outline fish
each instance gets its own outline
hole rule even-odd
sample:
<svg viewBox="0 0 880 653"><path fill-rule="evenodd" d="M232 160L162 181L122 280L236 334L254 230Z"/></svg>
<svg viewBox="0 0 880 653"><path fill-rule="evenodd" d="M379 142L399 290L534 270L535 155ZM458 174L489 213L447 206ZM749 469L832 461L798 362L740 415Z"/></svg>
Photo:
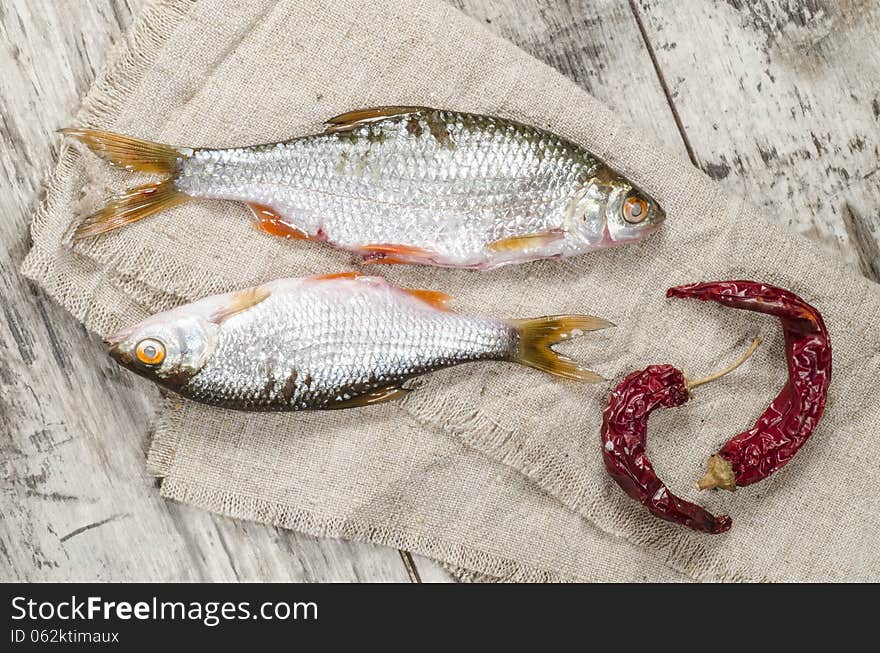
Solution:
<svg viewBox="0 0 880 653"><path fill-rule="evenodd" d="M195 198L239 201L250 207L256 229L283 238L321 242L355 253L364 263L417 264L458 268L483 269L547 258L560 258L639 240L661 226L666 214L654 199L584 148L550 132L504 118L428 108L399 106L357 110L329 119L324 132L277 143L222 149L177 147L87 128L61 130L107 161L128 170L165 175L164 179L132 188L111 199L102 209L82 220L73 233L73 239L93 238Z"/></svg>
<svg viewBox="0 0 880 653"><path fill-rule="evenodd" d="M509 320L474 317L456 313L449 306L450 296L438 291L400 288L382 278L351 272L277 280L239 291L208 297L147 318L106 338L109 354L120 365L186 398L205 404L246 411L291 411L361 407L399 399L408 394L404 382L431 371L476 361L512 361L561 377L587 382L603 381L599 375L551 348L555 344L586 332L614 326L606 320L588 315L561 315Z"/></svg>

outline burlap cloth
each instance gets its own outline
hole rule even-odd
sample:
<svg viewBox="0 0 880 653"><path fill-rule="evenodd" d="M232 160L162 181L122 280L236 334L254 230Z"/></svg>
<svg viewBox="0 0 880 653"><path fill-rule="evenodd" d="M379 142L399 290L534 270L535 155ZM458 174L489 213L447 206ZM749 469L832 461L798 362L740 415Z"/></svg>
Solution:
<svg viewBox="0 0 880 653"><path fill-rule="evenodd" d="M595 151L647 188L669 211L666 229L638 245L557 262L544 262L483 273L398 266L370 269L404 285L449 291L459 311L500 317L590 311L620 325L567 346L610 380L651 363L674 363L695 375L711 372L738 356L756 330L767 340L756 356L732 376L699 390L690 404L652 417L650 452L661 474L681 494L734 517L733 529L723 536L706 536L652 518L605 477L599 453L600 414L611 385L578 385L509 364L474 364L425 376L405 401L366 409L281 415L247 414L204 407L174 398L165 400L147 464L162 479L161 495L231 516L267 522L313 534L365 540L416 551L483 576L514 580L880 580L880 453L878 288L829 258L808 241L763 221L751 206L725 195L705 176L630 128L572 83L439 0L415 2L170 0L149 6L89 93L75 122L182 145L227 146L273 141L319 130L323 119L349 109L382 104L420 104L502 115L549 128ZM244 206L198 200L73 249L64 237L76 214L95 201L94 188L131 182L71 148L65 148L33 228L34 245L23 270L91 329L102 335L183 301L276 278L353 269L352 256L321 246L275 239L252 230ZM795 460L771 479L733 493L699 493L693 488L707 455L733 434L751 425L786 380L782 341L776 320L713 305L663 298L667 286L712 278L755 278L793 289L822 309L833 337L834 373L826 416Z"/></svg>

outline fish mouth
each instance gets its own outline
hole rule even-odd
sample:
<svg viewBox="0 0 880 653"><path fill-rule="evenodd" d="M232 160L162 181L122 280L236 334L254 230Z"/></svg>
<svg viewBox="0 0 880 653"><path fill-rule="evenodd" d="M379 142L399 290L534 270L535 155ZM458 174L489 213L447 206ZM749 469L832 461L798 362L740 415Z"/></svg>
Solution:
<svg viewBox="0 0 880 653"><path fill-rule="evenodd" d="M665 222L667 218L666 212L661 208L657 205L655 205L654 209L656 213L653 223L654 230L660 228Z"/></svg>
<svg viewBox="0 0 880 653"><path fill-rule="evenodd" d="M104 343L108 348L114 348L129 338L133 332L133 328L129 327L118 331L102 339Z"/></svg>
<svg viewBox="0 0 880 653"><path fill-rule="evenodd" d="M126 352L117 345L110 345L107 351L108 355L119 364L123 366L130 366L133 361L132 356Z"/></svg>
<svg viewBox="0 0 880 653"><path fill-rule="evenodd" d="M121 350L117 347L111 347L108 351L108 355L118 363L123 366L127 366L131 364L132 360L131 356L130 356Z"/></svg>
<svg viewBox="0 0 880 653"><path fill-rule="evenodd" d="M132 356L119 346L129 339L134 332L134 328L127 328L109 335L102 340L107 348L108 355L118 363L124 366L130 366L132 362Z"/></svg>

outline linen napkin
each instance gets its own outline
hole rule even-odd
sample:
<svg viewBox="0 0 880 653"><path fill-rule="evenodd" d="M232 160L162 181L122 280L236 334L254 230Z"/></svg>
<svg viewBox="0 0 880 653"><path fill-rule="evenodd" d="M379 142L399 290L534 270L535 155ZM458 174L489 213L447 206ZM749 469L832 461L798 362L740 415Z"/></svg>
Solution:
<svg viewBox="0 0 880 653"><path fill-rule="evenodd" d="M567 343L564 349L616 383L627 372L655 363L672 363L696 377L724 366L740 354L757 331L766 341L756 355L730 377L699 389L687 405L651 417L649 451L661 475L678 494L733 517L733 529L720 537L699 534L656 519L622 493L603 471L599 447L601 411L613 384L579 385L506 363L473 364L423 376L405 401L358 410L289 414L246 414L198 405L172 396L164 398L148 465L162 480L161 495L232 516L260 521L319 535L365 540L423 553L453 566L501 580L732 580L791 581L880 580L880 468L876 461L880 415L874 381L880 374L879 289L828 257L805 239L772 225L739 198L727 196L707 177L626 124L573 83L439 0L356 2L352 0L166 0L149 4L85 99L76 123L184 146L222 147L276 141L321 130L323 120L349 109L387 104L424 105L500 115L543 127L585 146L643 187L668 210L665 228L639 244L560 261L539 262L482 273L411 266L371 267L397 284L449 292L458 311L504 318L583 311L610 319L620 326ZM245 207L229 202L193 201L89 242L69 242L71 224L134 180L72 147L64 147L32 229L34 245L23 270L91 329L103 335L183 302L276 278L359 269L349 254L316 244L283 241L252 230ZM755 420L787 379L782 339L776 320L710 304L663 298L667 287L695 280L752 278L791 289L822 310L832 336L834 371L827 411L813 436L790 465L764 482L730 493L698 493L694 487L708 455Z"/></svg>

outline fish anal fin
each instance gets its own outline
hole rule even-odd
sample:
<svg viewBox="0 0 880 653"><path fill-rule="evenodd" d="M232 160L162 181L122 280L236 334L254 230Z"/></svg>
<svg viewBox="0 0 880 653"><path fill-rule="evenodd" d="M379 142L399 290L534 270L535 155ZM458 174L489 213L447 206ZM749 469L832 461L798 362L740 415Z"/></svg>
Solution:
<svg viewBox="0 0 880 653"><path fill-rule="evenodd" d="M322 281L340 279L355 279L364 276L364 275L358 272L351 271L349 272L333 273L329 274L312 276L312 279L318 281Z"/></svg>
<svg viewBox="0 0 880 653"><path fill-rule="evenodd" d="M420 106L382 106L350 111L333 117L326 121L325 132L330 133L351 129L358 125L400 115L430 110L429 108Z"/></svg>
<svg viewBox="0 0 880 653"><path fill-rule="evenodd" d="M492 242L485 247L494 252L511 252L524 251L539 248L556 242L564 237L564 231L560 230L552 230L548 231L505 238Z"/></svg>
<svg viewBox="0 0 880 653"><path fill-rule="evenodd" d="M217 308L208 318L209 321L219 325L230 318L251 308L262 302L271 295L270 291L260 286L258 286L233 293L228 301L223 305Z"/></svg>
<svg viewBox="0 0 880 653"><path fill-rule="evenodd" d="M403 398L411 391L409 390L395 386L383 388L378 388L370 392L347 399L343 399L324 406L324 408L331 409L343 409L360 407L374 405Z"/></svg>
<svg viewBox="0 0 880 653"><path fill-rule="evenodd" d="M359 248L360 253L364 256L364 263L431 263L436 254L429 250L417 247L397 244L366 244Z"/></svg>
<svg viewBox="0 0 880 653"><path fill-rule="evenodd" d="M269 206L256 203L248 203L246 204L251 211L254 217L254 227L258 230L264 233L275 236L290 239L313 240L314 238L302 230L292 225L282 216Z"/></svg>
<svg viewBox="0 0 880 653"><path fill-rule="evenodd" d="M447 305L453 298L449 295L443 292L425 289L421 289L401 288L404 292L419 299L437 309L448 312L452 309Z"/></svg>

